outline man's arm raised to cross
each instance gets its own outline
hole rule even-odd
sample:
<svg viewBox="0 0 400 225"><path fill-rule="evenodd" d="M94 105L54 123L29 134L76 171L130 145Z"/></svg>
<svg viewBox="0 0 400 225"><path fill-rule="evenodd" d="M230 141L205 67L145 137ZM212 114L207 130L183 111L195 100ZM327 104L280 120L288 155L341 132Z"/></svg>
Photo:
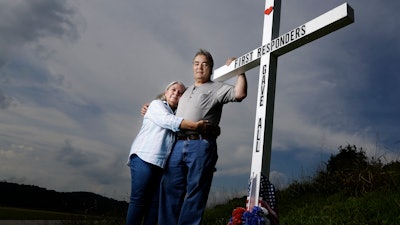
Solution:
<svg viewBox="0 0 400 225"><path fill-rule="evenodd" d="M237 80L235 86L235 97L237 101L242 101L247 95L247 80L245 74L246 73L242 73L238 75Z"/></svg>
<svg viewBox="0 0 400 225"><path fill-rule="evenodd" d="M244 72L237 75L238 76L236 81L235 88L235 97L238 102L242 101L247 95L247 80ZM228 58L227 63L226 61L226 66L228 66L237 59L235 58Z"/></svg>

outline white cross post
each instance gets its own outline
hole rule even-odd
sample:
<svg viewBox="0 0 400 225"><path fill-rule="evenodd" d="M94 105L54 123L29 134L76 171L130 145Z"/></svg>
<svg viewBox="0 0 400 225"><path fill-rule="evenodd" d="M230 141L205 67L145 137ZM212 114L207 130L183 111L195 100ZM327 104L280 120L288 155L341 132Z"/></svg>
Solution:
<svg viewBox="0 0 400 225"><path fill-rule="evenodd" d="M249 187L249 195L247 201L247 209L251 210L253 206L259 205L260 195L260 185L262 176L269 180L273 123L275 94L277 63L278 56L282 55L303 45L350 24L354 22L354 10L346 3L345 3L286 33L278 37L279 33L281 0L266 0L264 15L264 21L262 46L239 57L227 67L226 65L214 70L213 81L223 81L229 79L235 75L249 70L260 65L257 104L254 133L252 160Z"/></svg>

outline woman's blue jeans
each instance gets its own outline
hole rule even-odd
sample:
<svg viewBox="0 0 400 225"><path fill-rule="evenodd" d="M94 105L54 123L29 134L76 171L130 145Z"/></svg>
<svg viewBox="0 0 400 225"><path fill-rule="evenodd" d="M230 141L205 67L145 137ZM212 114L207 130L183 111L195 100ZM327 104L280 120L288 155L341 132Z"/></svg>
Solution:
<svg viewBox="0 0 400 225"><path fill-rule="evenodd" d="M126 225L156 225L158 218L159 199L160 181L162 176L163 170L159 167L146 162L142 160L135 154L131 158L130 164L129 164L131 172L131 192L129 205L126 220Z"/></svg>
<svg viewBox="0 0 400 225"><path fill-rule="evenodd" d="M163 177L162 177L160 194L159 225L197 225L201 224L203 214L205 209L212 181L216 163L218 158L216 140L214 139L200 139L198 140L180 140L176 142L166 166Z"/></svg>

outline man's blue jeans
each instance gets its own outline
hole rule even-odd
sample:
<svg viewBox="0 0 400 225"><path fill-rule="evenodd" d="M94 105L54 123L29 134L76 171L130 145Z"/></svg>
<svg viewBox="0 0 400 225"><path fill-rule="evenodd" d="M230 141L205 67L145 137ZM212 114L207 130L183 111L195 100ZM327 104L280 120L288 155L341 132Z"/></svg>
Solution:
<svg viewBox="0 0 400 225"><path fill-rule="evenodd" d="M160 182L163 171L160 167L153 165L142 160L136 155L132 155L131 160L129 165L131 172L131 192L129 205L126 220L126 225L142 225L142 219L143 221L143 225L156 225L158 219L159 197L159 192Z"/></svg>
<svg viewBox="0 0 400 225"><path fill-rule="evenodd" d="M161 182L159 218L159 225L198 225L201 223L210 189L216 164L218 158L216 140L214 139L201 139L197 140L180 140L176 142L166 166Z"/></svg>

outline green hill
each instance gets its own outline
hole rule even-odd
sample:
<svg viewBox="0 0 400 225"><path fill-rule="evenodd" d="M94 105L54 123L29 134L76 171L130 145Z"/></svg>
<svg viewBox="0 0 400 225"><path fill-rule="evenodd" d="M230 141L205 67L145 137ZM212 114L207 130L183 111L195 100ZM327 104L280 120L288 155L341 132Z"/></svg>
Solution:
<svg viewBox="0 0 400 225"><path fill-rule="evenodd" d="M4 182L0 182L0 207L4 207L0 211L0 219L20 219L18 218L12 218L10 213L5 213L5 207L35 210L39 210L53 212L59 212L84 215L101 216L125 216L128 205L128 203L123 201L119 201L88 192L58 192L31 185L27 185Z"/></svg>
<svg viewBox="0 0 400 225"><path fill-rule="evenodd" d="M339 147L339 154L331 156L330 160L326 163L326 167L316 172L315 176L294 182L284 190L277 191L277 197L280 225L373 225L389 224L393 225L400 224L400 161L395 161L384 164L378 159L368 159L364 151L353 146ZM206 211L204 225L226 225L229 221L233 210L237 207L245 207L246 197L234 199L226 204L217 206Z"/></svg>

